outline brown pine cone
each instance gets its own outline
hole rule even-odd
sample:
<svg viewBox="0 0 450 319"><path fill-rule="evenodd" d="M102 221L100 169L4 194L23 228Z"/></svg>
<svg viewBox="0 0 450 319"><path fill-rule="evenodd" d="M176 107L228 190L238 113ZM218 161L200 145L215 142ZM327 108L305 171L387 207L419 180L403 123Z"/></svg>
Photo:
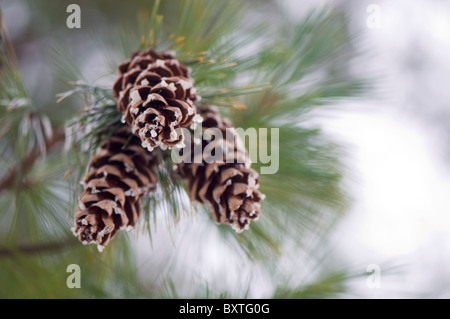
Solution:
<svg viewBox="0 0 450 319"><path fill-rule="evenodd" d="M116 133L102 143L92 159L84 182L85 188L81 196L75 215L75 225L73 232L83 244L97 244L100 252L116 234L119 229L131 230L136 223L141 213L140 197L155 189L158 179L156 171L158 161L155 153L151 153L140 146L140 139L132 134L129 127L124 125Z"/></svg>
<svg viewBox="0 0 450 319"><path fill-rule="evenodd" d="M189 158L192 163L182 162L176 166L176 174L187 180L187 187L190 198L195 201L209 205L215 222L230 225L238 232L248 229L250 221L258 219L260 212L260 202L266 197L258 190L259 184L259 175L255 170L251 169L248 154L242 144L226 142L226 128L233 128L232 124L226 119L222 119L216 108L212 107L198 107L198 114L203 117L202 129L217 128L223 133L223 140L212 140L204 135L202 141L202 152L209 143L215 143L223 148L223 161L210 161L203 153L200 159L194 157L195 138L191 143L191 152L186 152L184 156ZM232 160L227 162L227 158Z"/></svg>
<svg viewBox="0 0 450 319"><path fill-rule="evenodd" d="M176 129L189 127L193 120L196 113L194 102L199 99L193 86L193 81L189 75L189 69L177 61L171 52L156 52L151 49L140 52L136 52L125 62L118 67L118 78L113 87L113 93L118 102L118 109L123 115L122 120L132 128L132 132L141 138L142 146L150 151L159 146L171 148L183 141L183 134L177 134Z"/></svg>

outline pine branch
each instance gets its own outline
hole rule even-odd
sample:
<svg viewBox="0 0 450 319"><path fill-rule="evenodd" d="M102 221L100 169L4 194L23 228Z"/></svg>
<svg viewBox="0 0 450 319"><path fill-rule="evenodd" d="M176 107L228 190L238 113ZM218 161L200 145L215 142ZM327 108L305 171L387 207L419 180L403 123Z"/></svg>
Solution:
<svg viewBox="0 0 450 319"><path fill-rule="evenodd" d="M37 159L44 155L40 147L36 145L25 157L18 165L10 169L9 173L4 176L0 181L0 192L13 188L17 179L19 175L21 176L25 175L29 171L30 171ZM61 142L64 141L65 135L63 129L58 129L54 132L53 136L45 141L45 151L51 151L55 147Z"/></svg>
<svg viewBox="0 0 450 319"><path fill-rule="evenodd" d="M35 244L17 245L19 246L13 248L4 246L0 248L0 257L13 257L18 254L25 254L29 255L44 254L42 253L49 254L59 252L65 249L73 246L77 243L72 236L65 239L54 242Z"/></svg>
<svg viewBox="0 0 450 319"><path fill-rule="evenodd" d="M296 28L279 29L275 20L262 34L254 21L246 18L241 1L185 1L174 10L174 2L161 2L161 7L169 9L163 24L156 4L143 33L127 32L133 25L126 20L127 27L120 32L126 35L126 56L139 47L139 35L143 34L142 48L151 46L158 50L175 50L180 62L192 67L192 76L203 103L216 103L226 115L235 119L234 124L240 127L268 128L275 126L280 127L280 168L277 174L261 177L262 190L269 195L261 218L248 232L238 235L223 226L218 229L224 234L223 241L233 249L230 260L236 257L250 269L264 263L268 278L277 284L285 274L276 267L294 255L301 254L316 260L317 252L311 243L326 236L330 226L340 216L346 201L340 180L342 172L340 152L334 152L334 145L320 131L302 128L308 111L338 97L353 97L361 86L346 72L351 51L346 29L333 15L310 15ZM11 59L0 60L2 73L10 77L8 82L2 78L0 89L1 142L0 151L4 160L22 159L3 167L12 167L0 181L0 192L11 188L17 191L0 193L0 224L8 235L10 246L0 246L0 257L29 256L42 253L47 255L19 265L13 258L4 258L0 280L5 286L18 288L3 290L10 296L59 296L108 297L116 293L143 297L136 269L129 262L134 255L127 242L99 257L88 249L72 250L66 254L57 254L72 244L58 245L66 238L59 233L68 229L63 213L68 211L67 192L60 187L64 168L60 156L55 152L40 162L46 151L56 146L47 145L52 135L43 131L38 114L25 90L17 68L11 68ZM67 155L72 179L79 188L78 177L84 174L93 151L121 122L109 85L105 88L77 81L71 90L59 95L61 101L77 93L84 97L84 111L71 123L72 135L67 132L66 140L71 150ZM169 175L173 164L165 159L160 168L161 187L146 202L145 227L155 225L156 216L166 215L176 222L192 207L180 185ZM289 290L277 289L273 296L294 298L315 295L333 296L342 291L340 284L349 278L338 274L334 277L320 277L308 286L292 283ZM90 271L83 290L59 290L53 270L75 256L87 265L81 265ZM191 277L183 259L171 258L159 260L163 266L151 272L160 275L172 259L181 268L169 276ZM62 68L71 80L82 79L73 68L66 67L68 50L61 53ZM180 281L173 281L173 296L179 296ZM151 296L161 296L161 286L155 285ZM25 280L35 291L22 291ZM29 124L23 114L32 114L33 125ZM199 291L199 286L189 285L189 291ZM108 30L114 37L114 43L118 43L117 34ZM296 274L303 272L305 267L297 267ZM6 46L2 44L2 54L6 57ZM211 298L208 281L206 296ZM196 239L208 232L197 232ZM104 255L114 257L105 262ZM245 27L245 20L254 25ZM22 134L21 127L25 128L26 136ZM116 254L130 254L123 258ZM203 245L192 245L198 250ZM193 241L183 240L189 246ZM265 82L272 82L269 89ZM221 297L232 295L225 292ZM234 270L231 262L228 269ZM178 252L185 250L178 246Z"/></svg>

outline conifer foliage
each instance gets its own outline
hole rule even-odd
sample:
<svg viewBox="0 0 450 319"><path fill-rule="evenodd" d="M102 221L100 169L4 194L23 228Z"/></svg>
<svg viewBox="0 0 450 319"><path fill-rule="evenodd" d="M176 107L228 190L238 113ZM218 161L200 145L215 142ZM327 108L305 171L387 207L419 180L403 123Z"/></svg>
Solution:
<svg viewBox="0 0 450 319"><path fill-rule="evenodd" d="M332 8L315 9L292 21L280 13L278 1L264 1L264 5L231 0L204 0L129 2L114 7L97 0L82 3L83 25L81 30L67 29L64 7L51 5L45 1L21 0L1 7L12 10L4 21L25 10L17 24L11 24L12 43L0 23L0 281L0 297L29 298L149 298L272 297L334 297L345 290L348 272L336 273L329 263L324 268L322 242L348 205L348 195L341 182L345 172L340 145L308 119L318 115L312 111L341 100L359 96L365 91L365 82L352 71L351 63L356 55L346 17ZM254 159L244 145L206 135L193 140L177 132L193 132L201 125L203 131L214 128L223 133L238 128L266 129L268 141L277 140L270 129L279 128L279 165L275 174L257 174L266 163ZM74 263L82 269L82 289L68 289L64 275L68 265ZM198 158L182 150L183 144L188 148L199 147L203 151L218 144L225 152L220 159L201 152ZM132 234L144 234L147 243L134 250L133 237L124 235L133 228L140 228ZM136 260L152 255L149 267L137 267ZM171 154L182 152L185 162L174 163ZM226 260L226 276L210 267L223 264ZM47 51L49 38L60 44ZM268 283L267 289L260 293L261 282ZM24 54L24 48L33 48L33 54ZM87 72L94 62L100 64ZM16 60L13 47L20 53ZM108 246L100 255L94 245L101 250ZM96 40L89 35L97 32Z"/></svg>

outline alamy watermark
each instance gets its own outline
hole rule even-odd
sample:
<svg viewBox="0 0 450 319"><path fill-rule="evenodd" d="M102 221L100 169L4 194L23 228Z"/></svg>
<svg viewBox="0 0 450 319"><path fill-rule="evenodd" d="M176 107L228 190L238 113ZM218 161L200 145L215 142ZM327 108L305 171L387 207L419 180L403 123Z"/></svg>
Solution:
<svg viewBox="0 0 450 319"><path fill-rule="evenodd" d="M68 264L66 271L67 273L71 273L67 278L66 283L67 287L71 289L74 288L81 288L81 269L79 265L77 264L70 264L69 266Z"/></svg>
<svg viewBox="0 0 450 319"><path fill-rule="evenodd" d="M372 289L377 288L381 288L381 267L377 264L369 264L366 269L366 273L370 273L367 278L366 281L367 287Z"/></svg>
<svg viewBox="0 0 450 319"><path fill-rule="evenodd" d="M224 129L214 128L203 129L200 122L192 131L188 129L181 128L175 129L176 135L183 134L185 140L171 151L172 160L175 164L184 163L215 163L219 164L234 163L241 163L247 166L256 162L260 164L260 174L275 174L279 168L279 128L260 128L257 130L254 128L228 128Z"/></svg>
<svg viewBox="0 0 450 319"><path fill-rule="evenodd" d="M69 29L77 28L81 28L81 9L79 5L77 4L71 4L67 6L66 13L70 13L67 18L66 20L66 24Z"/></svg>
<svg viewBox="0 0 450 319"><path fill-rule="evenodd" d="M366 11L369 14L366 21L366 24L369 29L380 29L382 26L382 13L380 5L376 4L371 4L367 6Z"/></svg>

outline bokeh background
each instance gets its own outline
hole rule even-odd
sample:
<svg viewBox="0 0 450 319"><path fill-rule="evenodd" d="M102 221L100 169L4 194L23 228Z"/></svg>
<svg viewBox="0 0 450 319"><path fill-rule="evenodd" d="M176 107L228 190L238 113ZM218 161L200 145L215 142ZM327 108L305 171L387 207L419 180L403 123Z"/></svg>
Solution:
<svg viewBox="0 0 450 319"><path fill-rule="evenodd" d="M344 184L352 199L343 216L317 249L321 267L310 255L284 256L277 265L279 272L289 274L274 285L291 281L301 259L301 284L306 285L331 266L361 275L346 279L346 289L338 296L349 297L385 298L450 297L450 203L449 188L450 90L450 0L415 1L305 1L297 0L267 1L246 1L249 8L248 19L265 19L269 21L281 16L298 22L311 8L329 6L347 15L351 33L355 35L352 45L358 56L352 65L352 72L372 79L373 87L369 95L355 100L339 100L331 110L314 110L305 125L319 128L343 147L346 170ZM138 9L149 5L144 1L119 2L109 1L17 1L1 0L4 21L17 54L24 81L36 106L49 105L48 115L54 123L66 118L62 114L76 111L76 105L66 104L64 108L54 103L56 93L66 90L66 83L59 78L52 51L63 47L73 57L87 78L107 83L109 68L105 53L116 54L103 38L113 38L125 20L133 23ZM213 290L210 296L230 295L235 296L266 297L271 294L274 284L257 263L241 264L240 254L224 243L218 233L207 230L205 218L198 214L182 217L182 222L167 231L167 224L161 218L152 237L151 249L146 233L139 233L133 240L137 275L149 290L163 287L167 297L195 296L192 285L194 279L205 291ZM78 3L82 9L82 28L70 30L65 26L67 4ZM367 266L374 264L381 268L381 287L371 288L367 284ZM379 8L380 27L367 25L372 12L367 9L371 4ZM201 247L190 245L201 231L205 239ZM163 5L166 16L177 1L173 1ZM172 281L162 283L165 275L170 275ZM238 269L238 273L226 269Z"/></svg>

